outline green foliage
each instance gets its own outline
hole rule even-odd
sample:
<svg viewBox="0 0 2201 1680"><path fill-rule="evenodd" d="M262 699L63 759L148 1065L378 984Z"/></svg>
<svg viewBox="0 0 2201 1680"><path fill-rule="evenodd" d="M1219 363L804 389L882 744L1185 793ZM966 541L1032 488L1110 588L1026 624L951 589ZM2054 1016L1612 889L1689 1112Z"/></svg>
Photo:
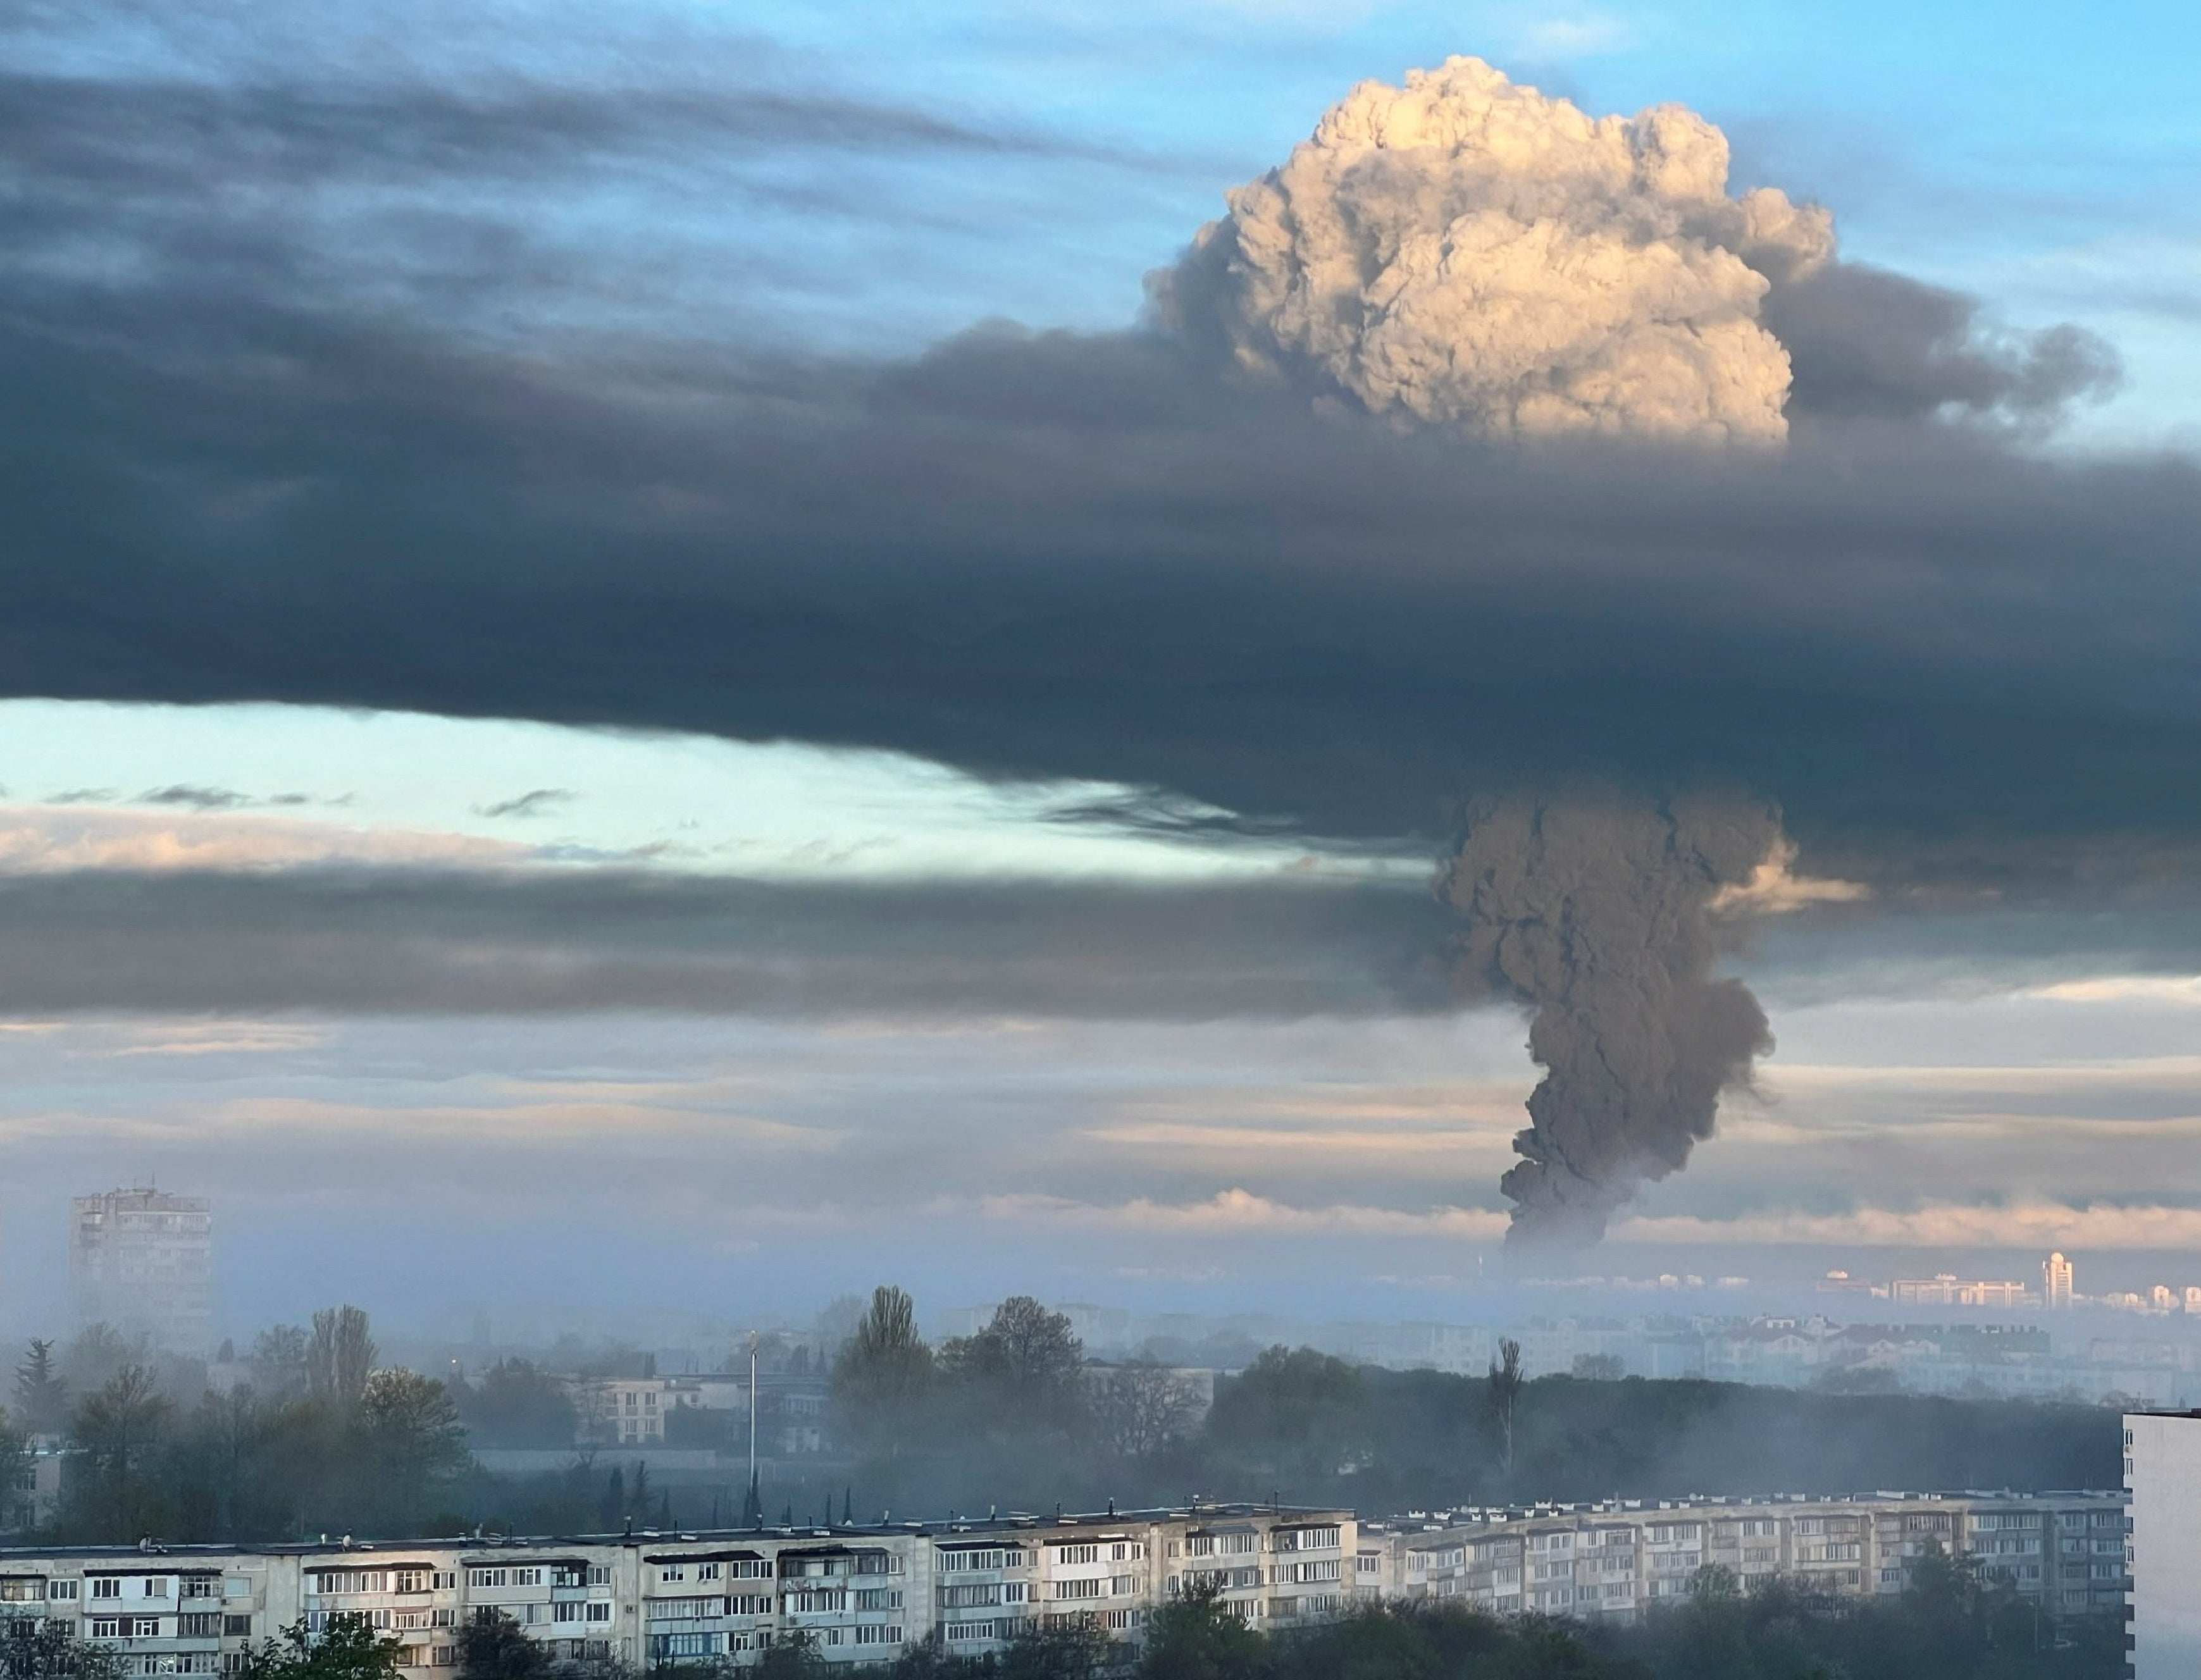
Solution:
<svg viewBox="0 0 2201 1680"><path fill-rule="evenodd" d="M1521 1394L1525 1384L1520 1343L1511 1338L1500 1339L1499 1356L1491 1362L1488 1374L1485 1404L1500 1432L1501 1468L1509 1478L1514 1468L1515 1423Z"/></svg>
<svg viewBox="0 0 2201 1680"><path fill-rule="evenodd" d="M986 1327L970 1338L952 1339L941 1349L940 1366L959 1396L965 1426L1012 1435L1076 1433L1084 1422L1083 1350L1065 1315L1050 1312L1033 1297L1018 1295L1001 1302Z"/></svg>
<svg viewBox="0 0 2201 1680"><path fill-rule="evenodd" d="M307 1349L306 1368L310 1393L314 1400L341 1413L350 1411L362 1399L379 1352L371 1335L367 1314L356 1307L347 1305L317 1312L314 1316L312 1335Z"/></svg>
<svg viewBox="0 0 2201 1680"><path fill-rule="evenodd" d="M282 1634L244 1652L243 1666L236 1671L244 1680L400 1680L402 1646L396 1641L379 1636L364 1614L332 1614L322 1634L310 1636L302 1619Z"/></svg>
<svg viewBox="0 0 2201 1680"><path fill-rule="evenodd" d="M810 1635L797 1630L776 1639L747 1672L756 1680L819 1680L831 1672L831 1665L822 1655Z"/></svg>
<svg viewBox="0 0 2201 1680"><path fill-rule="evenodd" d="M48 1620L24 1620L0 1627L0 1680L120 1680L125 1670L120 1657L108 1645L85 1642L67 1623Z"/></svg>
<svg viewBox="0 0 2201 1680"><path fill-rule="evenodd" d="M531 1638L515 1620L501 1611L479 1611L459 1631L456 1642L460 1680L536 1680L548 1672L549 1664L543 1646Z"/></svg>
<svg viewBox="0 0 2201 1680"><path fill-rule="evenodd" d="M1361 1372L1345 1361L1309 1348L1288 1349L1280 1345L1265 1349L1245 1372L1219 1387L1206 1431L1211 1442L1229 1443L1248 1457L1247 1469L1268 1472L1296 1486L1329 1479L1366 1453L1372 1437L1369 1386Z"/></svg>
<svg viewBox="0 0 2201 1680"><path fill-rule="evenodd" d="M573 1443L578 1422L574 1408L561 1382L525 1359L501 1360L484 1372L478 1384L461 1385L453 1392L468 1436L478 1445L507 1448L563 1448Z"/></svg>
<svg viewBox="0 0 2201 1680"><path fill-rule="evenodd" d="M31 1528L34 1517L33 1499L18 1490L24 1472L32 1462L29 1438L22 1432L0 1421L0 1534L20 1532Z"/></svg>
<svg viewBox="0 0 2201 1680"><path fill-rule="evenodd" d="M307 1396L265 1398L246 1385L220 1395L206 1392L188 1413L181 1410L146 1365L124 1366L78 1406L69 1429L79 1451L69 1462L54 1537L73 1542L127 1543L148 1537L181 1541L279 1540L322 1530L372 1534L416 1533L432 1514L451 1509L454 1490L471 1466L453 1397L443 1384L409 1371L375 1372L349 1408ZM339 1367L373 1348L363 1315L322 1314Z"/></svg>
<svg viewBox="0 0 2201 1680"><path fill-rule="evenodd" d="M15 1369L12 1401L14 1420L19 1428L33 1434L57 1433L65 1426L67 1416L67 1384L60 1376L53 1342L35 1338L28 1343L24 1361Z"/></svg>
<svg viewBox="0 0 2201 1680"><path fill-rule="evenodd" d="M933 1352L917 1332L913 1297L898 1288L883 1285L875 1291L871 1307L842 1348L831 1373L832 1394L847 1431L861 1449L890 1458L898 1455L931 1389L935 1374Z"/></svg>
<svg viewBox="0 0 2201 1680"><path fill-rule="evenodd" d="M1228 1609L1218 1589L1202 1585L1150 1613L1140 1672L1145 1680L1229 1680L1259 1675L1265 1670L1267 1653L1262 1638Z"/></svg>
<svg viewBox="0 0 2201 1680"><path fill-rule="evenodd" d="M152 1371L136 1363L122 1368L79 1405L69 1431L79 1452L73 1466L72 1501L103 1534L118 1541L136 1540L161 1531L169 1518L169 1505L154 1464L174 1409L172 1402L159 1392Z"/></svg>

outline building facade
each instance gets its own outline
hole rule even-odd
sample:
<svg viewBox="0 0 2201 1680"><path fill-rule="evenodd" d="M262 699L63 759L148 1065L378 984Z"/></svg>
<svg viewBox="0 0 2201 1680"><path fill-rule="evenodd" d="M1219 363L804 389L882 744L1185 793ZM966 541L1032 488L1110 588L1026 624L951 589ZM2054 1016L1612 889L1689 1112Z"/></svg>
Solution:
<svg viewBox="0 0 2201 1680"><path fill-rule="evenodd" d="M79 1326L103 1321L126 1332L144 1333L179 1351L208 1351L214 1332L211 1208L207 1198L132 1187L73 1199L69 1259L72 1304Z"/></svg>
<svg viewBox="0 0 2201 1680"><path fill-rule="evenodd" d="M2129 1672L2134 1680L2188 1680L2201 1671L2201 1413L2131 1414L2124 1418L2124 1472L2131 1499L2129 1627Z"/></svg>
<svg viewBox="0 0 2201 1680"><path fill-rule="evenodd" d="M1213 1583L1229 1609L1252 1626L1296 1626L1335 1613L1347 1601L1357 1535L1350 1513L1203 1504L1175 1510L988 1521L514 1541L453 1540L264 1548L85 1548L0 1552L0 1623L33 1617L62 1623L119 1650L131 1675L214 1675L239 1668L245 1648L300 1621L317 1631L335 1614L360 1613L403 1646L407 1671L426 1677L456 1665L458 1629L483 1611L502 1612L561 1660L753 1660L775 1641L803 1633L830 1663L883 1662L935 1632L956 1653L995 1650L1035 1622L1084 1620L1136 1644L1150 1608L1194 1583Z"/></svg>
<svg viewBox="0 0 2201 1680"><path fill-rule="evenodd" d="M2008 1586L2055 1616L2120 1614L2125 1601L2126 1500L2120 1492L2058 1495L1871 1496L1838 1499L1624 1501L1510 1511L1441 1513L1360 1524L1353 1580L1364 1597L1453 1599L1501 1614L1530 1613L1631 1620L1649 1606L1685 1596L1699 1569L1719 1566L1743 1584L1778 1574L1833 1595L1865 1597L1902 1591L1912 1561L1935 1542L1947 1554L1973 1558L1986 1578Z"/></svg>

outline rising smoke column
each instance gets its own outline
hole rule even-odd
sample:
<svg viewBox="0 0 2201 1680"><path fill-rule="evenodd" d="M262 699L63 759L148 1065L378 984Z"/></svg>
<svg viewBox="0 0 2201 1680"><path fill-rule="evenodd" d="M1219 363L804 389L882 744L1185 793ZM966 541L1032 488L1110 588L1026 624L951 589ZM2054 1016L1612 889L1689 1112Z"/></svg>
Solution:
<svg viewBox="0 0 2201 1680"><path fill-rule="evenodd" d="M1227 357L1246 372L1399 421L1498 436L1582 432L1764 442L1782 438L1792 371L1787 350L1758 319L1771 285L1810 274L1834 252L1831 217L1768 188L1729 196L1728 142L1717 127L1678 105L1594 119L1472 58L1455 57L1396 86L1365 82L1328 113L1284 164L1228 195L1229 214L1204 228L1177 266L1148 277L1155 312L1165 326Z"/></svg>
<svg viewBox="0 0 2201 1680"><path fill-rule="evenodd" d="M1719 1092L1748 1075L1754 1057L1772 1048L1766 1016L1746 986L1711 973L1719 951L1719 908L1784 854L1780 818L1772 807L1736 797L1676 798L1661 803L1604 791L1545 797L1511 794L1471 808L1464 841L1438 882L1439 895L1464 917L1454 969L1464 986L1493 986L1535 1008L1529 1048L1546 1074L1527 1103L1532 1124L1514 1139L1522 1160L1505 1174L1501 1187L1515 1203L1508 1245L1578 1246L1594 1243L1639 1185L1682 1168L1694 1143L1711 1134Z"/></svg>

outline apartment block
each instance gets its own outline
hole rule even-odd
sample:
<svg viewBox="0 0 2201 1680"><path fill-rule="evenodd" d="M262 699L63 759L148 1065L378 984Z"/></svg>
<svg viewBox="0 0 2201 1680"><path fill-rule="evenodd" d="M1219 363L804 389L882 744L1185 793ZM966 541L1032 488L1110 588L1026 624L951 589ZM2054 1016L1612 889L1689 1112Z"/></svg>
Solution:
<svg viewBox="0 0 2201 1680"><path fill-rule="evenodd" d="M1193 1582L1216 1581L1230 1611L1252 1625L1294 1626L1335 1613L1346 1602L1357 1531L1349 1513L1202 1504L1174 1510L971 1522L519 1540L446 1540L261 1548L85 1548L0 1551L0 1623L35 1617L62 1623L117 1649L131 1675L213 1675L238 1669L245 1646L300 1621L317 1631L334 1615L357 1613L404 1646L407 1671L426 1677L455 1666L460 1628L484 1611L507 1614L557 1660L752 1661L774 1642L804 1633L831 1663L885 1661L935 1631L960 1654L994 1650L1036 1621L1087 1621L1136 1644L1149 1609Z"/></svg>
<svg viewBox="0 0 2201 1680"><path fill-rule="evenodd" d="M2188 1680L2201 1671L2201 1413L2133 1414L2124 1418L2124 1468L2131 1501L2128 1645L2131 1680Z"/></svg>
<svg viewBox="0 0 2201 1680"><path fill-rule="evenodd" d="M2057 1495L1875 1495L1845 1498L1603 1502L1510 1510L1423 1513L1359 1525L1353 1583L1363 1596L1457 1599L1500 1613L1529 1613L1629 1619L1657 1603L1685 1596L1700 1568L1729 1569L1742 1585L1774 1574L1800 1580L1831 1595L1859 1596L1900 1593L1914 1561L1933 1546L1975 1560L1983 1574L2057 1615L2117 1614L2124 1601L2125 1496L2105 1491Z"/></svg>
<svg viewBox="0 0 2201 1680"><path fill-rule="evenodd" d="M72 1199L69 1269L73 1306L79 1324L103 1321L127 1332L144 1332L179 1350L207 1350L213 1335L212 1214L208 1198L132 1187Z"/></svg>

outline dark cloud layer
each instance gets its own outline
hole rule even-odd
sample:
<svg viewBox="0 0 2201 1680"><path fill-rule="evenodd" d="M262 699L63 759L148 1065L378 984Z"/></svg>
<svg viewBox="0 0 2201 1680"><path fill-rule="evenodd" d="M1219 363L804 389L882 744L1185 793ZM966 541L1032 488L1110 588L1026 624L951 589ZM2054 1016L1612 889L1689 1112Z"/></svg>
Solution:
<svg viewBox="0 0 2201 1680"><path fill-rule="evenodd" d="M1839 265L1779 294L1799 372L1789 448L1727 456L1583 443L1520 452L1412 436L1230 386L1156 331L1085 337L981 330L901 365L865 365L525 325L525 349L491 348L408 290L421 249L348 248L358 272L320 290L327 228L293 236L282 214L195 192L238 163L412 193L479 287L536 298L534 272L466 238L467 194L510 173L586 170L638 113L543 93L378 95L368 122L343 98L236 83L211 116L178 91L100 127L72 88L29 86L0 133L22 188L0 213L11 254L0 268L0 500L11 518L0 565L0 693L107 699L309 700L895 747L998 775L1095 777L1207 803L1255 827L1366 840L1443 836L1467 798L1579 776L1650 787L1734 786L1779 802L1811 867L1946 892L2049 890L2098 860L2181 858L2201 828L2195 471L2185 461L2049 462L2009 439L2111 377L2098 347L2070 334L1997 338L1968 299ZM765 112L739 138L804 157L850 144L854 117ZM856 125L877 145L990 143L949 121L872 113ZM650 131L686 155L720 144L692 113Z"/></svg>
<svg viewBox="0 0 2201 1680"><path fill-rule="evenodd" d="M561 879L384 871L267 876L91 874L0 882L0 1012L19 1016L103 1010L432 1015L647 1010L778 1016L1063 1016L1177 1020L1394 1013L1447 1007L1440 912L1429 894L1412 887L1299 880L1263 884L1129 887L992 881L983 885L788 885L599 873Z"/></svg>

